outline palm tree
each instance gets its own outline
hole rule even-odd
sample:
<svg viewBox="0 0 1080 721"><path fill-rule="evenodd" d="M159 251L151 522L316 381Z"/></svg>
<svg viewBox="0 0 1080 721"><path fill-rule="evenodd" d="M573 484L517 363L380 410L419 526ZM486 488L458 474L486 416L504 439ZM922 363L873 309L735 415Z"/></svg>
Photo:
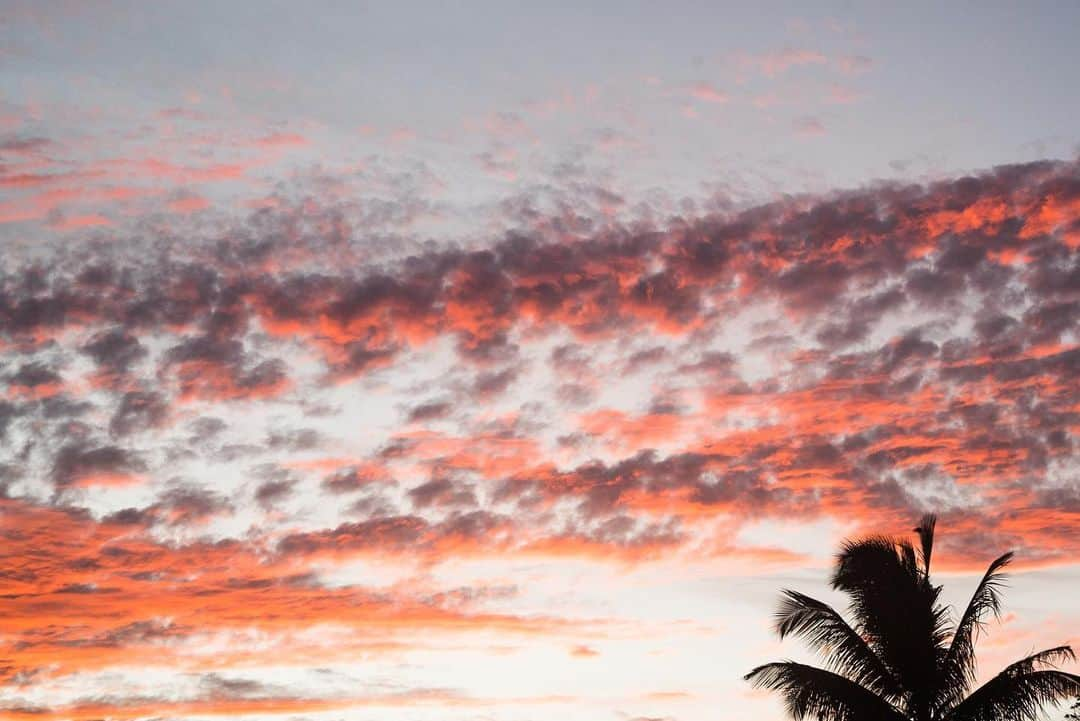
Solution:
<svg viewBox="0 0 1080 721"><path fill-rule="evenodd" d="M907 541L881 535L845 542L837 558L830 585L850 598L851 625L831 606L796 591L784 590L775 628L780 637L799 636L825 657L825 668L788 661L764 664L744 676L756 686L781 693L789 712L797 721L811 716L823 721L1034 721L1046 705L1057 705L1080 694L1080 676L1055 669L1058 663L1076 658L1070 646L1053 647L1019 660L969 694L975 679L975 643L988 613L1000 614L1004 567L1012 560L1010 552L992 561L960 619L953 624L950 608L939 601L941 587L932 584L929 574L936 518L927 514L918 526L919 549Z"/></svg>

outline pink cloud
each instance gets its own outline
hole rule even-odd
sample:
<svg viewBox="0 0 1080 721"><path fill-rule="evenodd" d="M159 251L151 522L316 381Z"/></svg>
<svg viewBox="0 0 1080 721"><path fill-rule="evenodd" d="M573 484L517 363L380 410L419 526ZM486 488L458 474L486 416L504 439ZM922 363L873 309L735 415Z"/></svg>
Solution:
<svg viewBox="0 0 1080 721"><path fill-rule="evenodd" d="M827 101L834 104L850 104L855 102L862 98L863 94L849 87L837 84L830 85Z"/></svg>
<svg viewBox="0 0 1080 721"><path fill-rule="evenodd" d="M726 103L729 99L728 95L709 84L705 83L700 83L690 88L690 95L695 98L702 101L712 103Z"/></svg>
<svg viewBox="0 0 1080 721"><path fill-rule="evenodd" d="M110 219L100 214L94 213L71 216L61 216L49 224L54 228L62 230L70 230L94 227L108 226L113 224Z"/></svg>
<svg viewBox="0 0 1080 721"><path fill-rule="evenodd" d="M399 127L389 132L387 136L388 143L397 144L402 144L415 141L417 137L416 131L407 127Z"/></svg>
<svg viewBox="0 0 1080 721"><path fill-rule="evenodd" d="M188 194L169 201L168 205L169 209L176 213L185 214L193 213L203 210L209 206L209 201L204 197L192 194Z"/></svg>
<svg viewBox="0 0 1080 721"><path fill-rule="evenodd" d="M768 77L775 77L795 67L826 64L828 60L826 56L820 52L800 49L785 49L785 50L754 55L744 54L737 56L737 62L740 66L756 69Z"/></svg>
<svg viewBox="0 0 1080 721"><path fill-rule="evenodd" d="M820 136L826 134L826 129L823 123L819 119L809 116L796 119L793 123L793 128L796 134L803 136Z"/></svg>
<svg viewBox="0 0 1080 721"><path fill-rule="evenodd" d="M209 182L239 179L254 164L250 163L218 163L205 166L184 166L165 160L157 158L148 158L140 160L129 160L120 162L136 168L150 177L170 179L185 182Z"/></svg>
<svg viewBox="0 0 1080 721"><path fill-rule="evenodd" d="M274 133L255 140L255 144L261 147L270 148L275 148L308 145L308 140L304 136L294 133Z"/></svg>
<svg viewBox="0 0 1080 721"><path fill-rule="evenodd" d="M860 74L871 69L873 65L873 59L867 56L859 55L850 55L838 57L833 61L837 69L847 74Z"/></svg>

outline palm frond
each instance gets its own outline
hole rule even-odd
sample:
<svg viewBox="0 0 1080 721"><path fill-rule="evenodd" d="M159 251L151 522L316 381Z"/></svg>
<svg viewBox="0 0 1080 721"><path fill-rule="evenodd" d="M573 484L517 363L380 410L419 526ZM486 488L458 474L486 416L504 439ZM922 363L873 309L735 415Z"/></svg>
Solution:
<svg viewBox="0 0 1080 721"><path fill-rule="evenodd" d="M935 514L929 513L920 518L919 526L914 529L919 536L922 562L924 574L928 576L929 574L937 518Z"/></svg>
<svg viewBox="0 0 1080 721"><path fill-rule="evenodd" d="M1076 661L1076 654L1070 645L1062 645L1043 650L1031 655L1009 665L1002 673L1018 674L1031 672L1041 667L1055 667L1063 662Z"/></svg>
<svg viewBox="0 0 1080 721"><path fill-rule="evenodd" d="M910 543L882 536L846 543L838 557L832 580L833 587L846 593L855 628L908 695L903 706L910 715L925 714L933 703L940 665L946 654L949 631L947 608L938 603L940 587L933 586L918 565L914 548Z"/></svg>
<svg viewBox="0 0 1080 721"><path fill-rule="evenodd" d="M944 721L1035 721L1047 706L1057 706L1080 694L1080 676L1053 669L1046 669L1062 661L1076 659L1070 646L1060 646L1037 653L1012 664L942 716Z"/></svg>
<svg viewBox="0 0 1080 721"><path fill-rule="evenodd" d="M790 590L785 590L776 618L776 630L781 639L791 635L802 637L812 648L823 654L830 669L867 688L890 698L897 698L901 692L897 681L860 635L851 627L837 611L827 604L804 594Z"/></svg>
<svg viewBox="0 0 1080 721"><path fill-rule="evenodd" d="M995 559L986 570L956 627L941 669L938 705L944 707L954 705L967 692L975 678L975 643L979 633L984 626L983 618L990 612L996 617L1000 615L1001 607L1000 591L1004 587L1006 575L1003 571L1013 557L1013 553L1009 552Z"/></svg>
<svg viewBox="0 0 1080 721"><path fill-rule="evenodd" d="M823 721L865 721L870 718L879 721L904 721L904 716L896 707L862 686L834 672L795 662L787 661L758 666L744 677L756 687L777 691L783 696L788 713L797 721L810 717Z"/></svg>

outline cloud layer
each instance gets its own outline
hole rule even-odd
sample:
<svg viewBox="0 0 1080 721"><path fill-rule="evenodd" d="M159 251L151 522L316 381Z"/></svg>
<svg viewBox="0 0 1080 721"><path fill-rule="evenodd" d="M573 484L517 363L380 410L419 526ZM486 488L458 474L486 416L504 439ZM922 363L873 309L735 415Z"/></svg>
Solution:
<svg viewBox="0 0 1080 721"><path fill-rule="evenodd" d="M639 214L648 220L616 222L582 204L553 217L517 205L504 229L479 242L401 246L372 260L372 239L333 201L259 209L243 223L209 229L191 226L191 237L101 237L12 256L0 278L0 470L5 597L0 676L19 700L8 712L41 718L314 711L369 705L497 703L446 689L418 687L358 694L324 689L308 697L215 674L258 666L271 653L297 666L427 647L430 633L480 647L497 638L553 638L586 663L589 633L618 633L618 619L529 609L516 585L499 578L451 588L436 580L441 569L464 563L559 561L617 566L713 562L795 569L815 554L789 537L762 543L750 531L768 523L896 530L927 508L944 514L943 562L965 570L984 560L987 548L1016 547L1027 566L1072 563L1080 552L1077 436L1080 419L1080 165L1042 161L924 185L883 184L821 196L799 196L716 215ZM140 663L187 675L187 696L110 695L97 675ZM410 568L410 583L368 584L345 571L367 561ZM774 73L823 59L793 54L761 68ZM46 141L26 138L14 151L30 153Z"/></svg>

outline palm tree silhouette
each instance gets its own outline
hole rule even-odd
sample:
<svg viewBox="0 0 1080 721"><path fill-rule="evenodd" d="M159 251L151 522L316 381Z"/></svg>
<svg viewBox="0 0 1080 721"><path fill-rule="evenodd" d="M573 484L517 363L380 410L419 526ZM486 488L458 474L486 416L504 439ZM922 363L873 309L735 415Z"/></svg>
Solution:
<svg viewBox="0 0 1080 721"><path fill-rule="evenodd" d="M813 716L822 721L1033 721L1046 705L1056 705L1080 695L1080 677L1054 668L1058 662L1076 659L1072 649L1065 645L1044 650L1015 662L973 692L968 692L975 680L975 643L988 613L1000 614L1004 567L1012 560L1010 552L991 562L962 616L953 625L950 608L939 602L941 587L932 584L929 574L936 518L927 514L915 530L920 540L918 551L911 542L881 535L845 542L837 558L830 585L850 598L851 625L831 606L796 591L784 590L775 628L780 637L799 636L826 657L825 669L790 661L764 664L744 676L757 687L779 692L795 720Z"/></svg>

